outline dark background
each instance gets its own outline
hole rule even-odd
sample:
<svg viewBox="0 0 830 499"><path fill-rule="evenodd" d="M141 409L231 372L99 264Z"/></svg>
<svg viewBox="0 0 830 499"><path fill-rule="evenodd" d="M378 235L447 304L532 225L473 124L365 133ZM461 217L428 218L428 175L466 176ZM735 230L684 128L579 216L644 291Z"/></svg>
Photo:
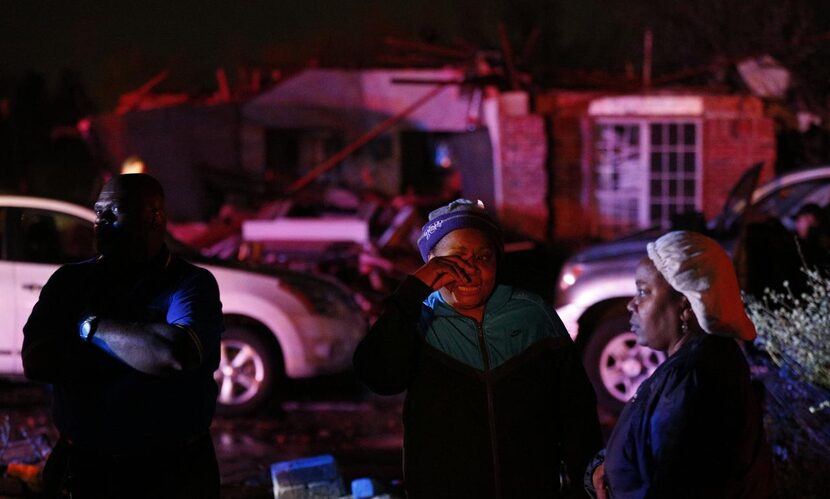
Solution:
<svg viewBox="0 0 830 499"><path fill-rule="evenodd" d="M111 108L121 93L134 89L163 69L173 69L165 87L208 92L215 89L214 69L225 66L232 79L238 66L261 66L286 71L310 65L345 67L379 66L400 59L383 41L388 36L457 48L501 49L497 25L503 23L518 65L532 74L534 83L542 86L586 81L584 72L594 72L594 83L601 83L606 75L639 76L642 63L643 31L649 26L654 32L654 78L673 77L675 83L733 83L729 63L741 58L769 53L798 73L797 89L816 101L810 104L825 107L825 95L807 90L825 87L828 73L826 33L830 27L824 0L695 0L691 1L609 0L458 0L443 3L420 0L334 0L209 2L190 0L130 2L1 0L0 7L0 95L7 94L28 70L40 71L52 85L65 67L76 71L99 111Z"/></svg>

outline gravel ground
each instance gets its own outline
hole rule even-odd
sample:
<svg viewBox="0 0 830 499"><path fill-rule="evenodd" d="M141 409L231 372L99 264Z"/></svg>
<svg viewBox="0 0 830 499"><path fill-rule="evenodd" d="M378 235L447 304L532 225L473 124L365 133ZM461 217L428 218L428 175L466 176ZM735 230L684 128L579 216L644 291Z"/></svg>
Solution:
<svg viewBox="0 0 830 499"><path fill-rule="evenodd" d="M251 417L216 417L212 431L220 466L223 499L268 499L273 498L270 471L272 463L326 454L335 456L347 489L352 478L371 477L380 482L394 485L401 477L402 426L400 416L402 397L377 397L360 388L350 375L291 383L283 387L284 401ZM811 413L808 408L816 400L826 398L827 392L818 393L768 365L755 367L756 374L767 390L765 424L774 454L779 489L776 498L800 498L809 499L826 497L830 479L830 408ZM8 433L12 444L6 446L0 438L0 472L5 470L4 463L15 462L42 463L57 435L51 424L48 411L49 392L39 385L0 382L0 437ZM33 497L22 482L0 474L0 498ZM615 423L613 415L601 413L600 417L606 437Z"/></svg>
<svg viewBox="0 0 830 499"><path fill-rule="evenodd" d="M273 498L269 465L277 462L331 453L335 457L347 488L352 478L371 477L383 483L391 484L401 479L401 462L402 428L400 416L402 397L376 397L366 393L346 376L309 381L297 382L285 387L286 397L278 410L270 409L252 417L216 417L212 430L220 467L223 499ZM0 423L9 437L10 445L0 445L5 451L0 457L0 463L19 462L41 465L58 435L49 418L49 392L39 385L1 382L0 387ZM2 477L0 481L0 497L33 497L18 479Z"/></svg>

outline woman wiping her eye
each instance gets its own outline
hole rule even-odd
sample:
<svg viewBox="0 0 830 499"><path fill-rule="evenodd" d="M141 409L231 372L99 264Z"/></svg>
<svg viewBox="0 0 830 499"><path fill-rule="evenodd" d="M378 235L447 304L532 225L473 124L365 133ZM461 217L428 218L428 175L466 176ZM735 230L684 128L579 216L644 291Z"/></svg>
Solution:
<svg viewBox="0 0 830 499"><path fill-rule="evenodd" d="M461 198L431 213L418 244L425 264L405 281L386 302L386 309L356 350L354 364L358 376L373 391L383 394L407 392L404 408L404 475L407 497L435 499L542 498L574 497L585 493L579 488L582 470L601 444L594 394L573 343L554 310L537 295L497 283L496 277L503 245L499 226L481 205Z"/></svg>

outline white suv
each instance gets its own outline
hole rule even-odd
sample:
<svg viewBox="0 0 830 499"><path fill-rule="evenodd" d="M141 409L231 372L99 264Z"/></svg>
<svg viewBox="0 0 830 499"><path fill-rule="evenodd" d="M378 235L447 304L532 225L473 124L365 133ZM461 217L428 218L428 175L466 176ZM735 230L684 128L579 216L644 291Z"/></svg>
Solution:
<svg viewBox="0 0 830 499"><path fill-rule="evenodd" d="M253 269L220 261L209 261L172 238L168 243L173 252L211 271L219 285L226 329L222 339L220 366L215 375L219 386L218 409L226 414L242 414L258 408L272 396L280 377L303 378L344 371L350 368L353 351L366 329L365 320L347 289L332 279L276 269ZM22 377L22 329L45 283L60 264L81 261L94 256L93 231L94 213L89 209L56 200L20 196L0 195L0 337L0 376Z"/></svg>
<svg viewBox="0 0 830 499"><path fill-rule="evenodd" d="M655 227L618 240L593 246L574 255L566 261L560 273L555 302L556 309L575 341L582 349L585 369L594 386L600 404L613 412L620 410L622 406L636 391L641 382L649 376L664 359L664 354L636 344L636 334L631 332L626 304L635 293L634 272L640 259L646 256L646 245L666 232ZM803 204L814 203L824 206L830 205L830 167L826 166L788 173L756 189L760 164L748 171L734 187L720 215L707 224L707 231L730 252L735 246L744 223L750 216L760 219L778 219L791 229L793 216Z"/></svg>

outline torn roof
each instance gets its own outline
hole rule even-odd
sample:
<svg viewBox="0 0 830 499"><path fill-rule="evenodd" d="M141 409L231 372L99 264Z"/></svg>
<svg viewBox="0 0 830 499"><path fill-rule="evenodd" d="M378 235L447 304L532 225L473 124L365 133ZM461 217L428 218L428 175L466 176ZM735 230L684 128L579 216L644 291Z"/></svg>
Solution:
<svg viewBox="0 0 830 499"><path fill-rule="evenodd" d="M268 127L281 128L335 128L367 130L382 120L399 113L435 87L435 83L393 83L394 79L441 81L460 81L464 75L457 69L403 70L359 70L309 69L297 74L245 104L242 109L243 118ZM478 124L480 100L473 98L474 88L449 83L445 89L411 114L404 123L412 128L427 131L465 131Z"/></svg>

